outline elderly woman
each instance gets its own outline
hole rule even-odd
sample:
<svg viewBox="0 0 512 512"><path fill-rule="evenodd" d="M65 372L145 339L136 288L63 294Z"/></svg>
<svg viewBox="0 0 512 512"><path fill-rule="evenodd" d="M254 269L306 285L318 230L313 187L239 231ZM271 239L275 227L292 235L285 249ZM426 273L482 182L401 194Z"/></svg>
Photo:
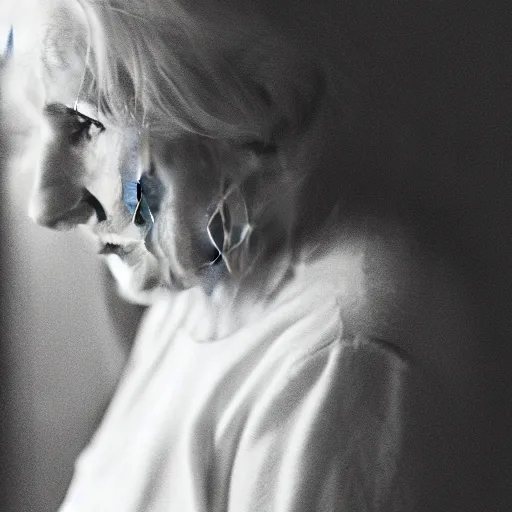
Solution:
<svg viewBox="0 0 512 512"><path fill-rule="evenodd" d="M101 426L79 459L61 512L111 511L256 512L470 510L459 493L470 481L478 454L461 455L461 430L471 439L472 358L482 329L465 283L450 255L440 253L419 206L414 203L407 174L413 145L405 122L372 91L373 83L339 36L340 14L333 6L311 10L302 4L152 0L46 1L41 26L41 156L29 213L36 221L55 230L87 225L127 300L149 305L123 377Z"/></svg>

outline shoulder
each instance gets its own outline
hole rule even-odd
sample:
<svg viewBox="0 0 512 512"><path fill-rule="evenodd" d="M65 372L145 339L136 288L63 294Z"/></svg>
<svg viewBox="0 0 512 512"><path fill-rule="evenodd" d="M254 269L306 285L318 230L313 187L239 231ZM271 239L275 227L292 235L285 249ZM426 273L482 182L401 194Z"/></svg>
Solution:
<svg viewBox="0 0 512 512"><path fill-rule="evenodd" d="M411 372L421 374L421 370L415 367L414 361L396 345L387 341L361 334L354 335L347 334L327 343L320 344L313 348L300 354L291 364L287 373L287 382L308 382L312 386L317 385L319 381L323 381L325 394L330 394L329 388L336 390L334 394L340 397L350 390L350 396L354 397L358 396L362 398L365 393L375 394L375 390L379 389L382 393L386 394L388 385L391 381L405 380Z"/></svg>
<svg viewBox="0 0 512 512"><path fill-rule="evenodd" d="M446 376L457 374L461 376L467 373L478 350L480 328L478 309L472 296L470 284L463 276L455 261L438 252L419 235L418 231L400 222L381 219L375 222L372 229L367 232L362 253L363 297L351 318L354 331L370 337L388 341L428 370Z"/></svg>
<svg viewBox="0 0 512 512"><path fill-rule="evenodd" d="M398 472L404 422L404 411L410 402L408 395L414 387L411 383L417 376L406 359L394 349L377 340L359 335L355 337L344 336L302 354L281 375L279 382L270 382L249 416L241 452L248 459L269 461L261 471L262 475L280 476L293 484L293 488L278 489L279 493L290 492L285 498L297 504L292 510L316 510L324 507L320 504L331 503L326 509L333 510L362 506L354 494L364 490L366 496L374 502L387 501L397 486L409 493L409 476ZM257 457L262 448L268 450L263 457ZM255 468L247 462L242 468ZM405 494L397 491L401 500Z"/></svg>

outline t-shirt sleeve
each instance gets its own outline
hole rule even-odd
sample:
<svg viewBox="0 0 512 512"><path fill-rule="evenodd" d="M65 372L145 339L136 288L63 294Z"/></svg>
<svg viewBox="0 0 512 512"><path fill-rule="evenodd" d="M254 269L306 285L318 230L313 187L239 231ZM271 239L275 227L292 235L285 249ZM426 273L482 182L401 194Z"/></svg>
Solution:
<svg viewBox="0 0 512 512"><path fill-rule="evenodd" d="M336 341L301 357L275 382L269 382L267 391L255 405L246 422L232 470L228 511L233 512L317 512L408 511L415 510L414 479L404 453L404 430L406 426L407 392L414 369L412 364L390 345L374 340L357 338L349 342Z"/></svg>

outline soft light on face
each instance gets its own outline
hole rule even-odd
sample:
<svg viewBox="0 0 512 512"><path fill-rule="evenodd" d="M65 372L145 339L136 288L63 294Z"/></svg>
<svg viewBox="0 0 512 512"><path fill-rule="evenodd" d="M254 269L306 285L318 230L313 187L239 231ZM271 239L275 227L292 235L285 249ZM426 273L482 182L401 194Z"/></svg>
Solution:
<svg viewBox="0 0 512 512"><path fill-rule="evenodd" d="M69 27L74 27L65 12L55 18L45 37L43 61L43 80L46 105L42 107L43 125L40 153L29 210L31 217L41 224L55 229L68 229L78 226L85 226L85 230L93 235L99 250L106 253L118 251L119 255L109 255L106 259L115 260L115 274L119 277L124 295L131 300L148 303L147 291L161 284L160 272L155 258L147 250L143 240L148 230L133 224L132 215L123 201L123 181L137 179L141 172L139 158L139 135L136 127L116 127L97 110L90 87L84 87L85 54L83 45L78 43L78 35ZM87 122L87 117L73 112L73 107L80 92L80 99L77 106L80 113L105 123L106 129L101 129L98 123Z"/></svg>
<svg viewBox="0 0 512 512"><path fill-rule="evenodd" d="M206 111L201 85L168 81L165 68L147 87L148 96L159 86L163 108L152 95L141 114L136 111L132 76L98 100L95 53L88 45L90 35L86 29L84 15L65 8L53 16L44 38L43 77L46 104L45 115L50 135L44 140L32 203L32 216L49 227L64 228L85 224L96 239L126 297L147 302L151 290L203 286L210 290L220 281L235 283L250 270L255 272L279 250L287 251L302 174L295 147L297 141L303 145L303 124L312 122L312 111L318 106L318 75L303 64L303 55L273 42L244 46L252 38L242 30L239 43L222 40L224 56L208 48L200 56L200 43L190 54L194 65L200 66L206 58L204 69L192 70L189 80L210 73L217 86L225 79L227 88L240 96L227 99L223 90ZM151 209L151 225L134 222L134 213L125 199L126 185L140 180L146 207ZM78 97L78 111L103 123L105 130L80 130L79 117L64 107L73 107ZM134 32L134 40L144 39L131 17L124 17L115 27L123 37ZM169 62L188 74L187 53L182 48ZM184 106L191 111L189 119L166 117L167 113ZM122 46L110 48L109 55L124 55ZM162 121L172 120L171 129L162 131ZM145 62L156 55L131 55ZM116 109L101 102L115 97ZM101 49L108 43L121 44L99 37ZM151 54L150 41L144 40L144 51ZM160 27L163 35L173 38L172 31ZM206 124L195 133L191 129L201 121ZM119 118L119 105L125 105L122 122ZM86 67L86 55L90 57L91 70ZM172 89L173 85L186 88L183 92ZM178 47L171 38L169 48ZM246 128L236 131L236 123ZM210 36L221 38L215 30Z"/></svg>
<svg viewBox="0 0 512 512"><path fill-rule="evenodd" d="M228 277L227 269L236 271L241 267L235 262L238 242L244 242L245 231L250 225L250 211L256 211L252 204L271 210L274 206L266 189L241 192L244 184L236 185L244 170L249 174L262 169L279 171L274 156L258 155L254 147L190 136L176 142L154 138L151 145L152 165L144 169L139 134L133 127L123 131L113 126L78 139L71 137L77 120L66 108L51 105L45 109L52 132L44 145L32 203L33 214L38 222L54 228L69 228L79 224L89 224L90 230L99 241L101 253L107 255L107 260L124 296L133 301L149 303L155 289L180 288L201 285L211 288L216 279ZM142 189L154 211L154 226L136 225L123 196L123 184L142 175ZM227 254L232 268L226 267L227 260L220 259L218 250L228 246L227 236L232 236L229 247L236 249ZM88 194L98 200L105 217L101 216L91 200L83 200ZM221 221L220 230L211 219L216 215L230 225L229 234ZM157 197L157 203L151 201L151 197ZM278 186L277 179L271 188Z"/></svg>
<svg viewBox="0 0 512 512"><path fill-rule="evenodd" d="M120 277L125 295L132 300L136 300L138 291L144 292L143 302L147 302L147 291L162 283L159 277L160 273L155 257L148 252L144 241L149 230L148 226L135 223L132 213L124 202L122 183L127 180L132 180L139 171L138 149L132 128L123 132L111 126L92 134L82 129L79 117L63 105L50 104L45 109L45 115L50 126L50 135L43 143L40 165L37 172L30 210L36 221L51 228L66 229L88 224L88 231L93 234L102 253L116 256L116 275ZM122 275L119 270L119 260L126 268ZM127 281L127 275L131 275L131 286Z"/></svg>
<svg viewBox="0 0 512 512"><path fill-rule="evenodd" d="M210 258L211 250L206 232L208 203L217 193L212 164L198 159L200 172L190 173L190 166L183 167L183 159L198 157L182 150L180 163L175 167L164 160L165 171L150 168L151 160L144 156L140 131L135 127L119 127L105 119L106 130L95 129L94 124L83 130L83 118L62 102L73 104L71 92L80 90L82 75L71 67L66 81L66 70L61 61L55 72L51 67L52 61L46 60L47 73L45 83L47 99L64 98L58 103L48 103L44 110L47 128L42 144L40 163L37 171L29 214L38 222L52 228L65 229L88 224L87 230L97 239L100 252L104 254L124 296L133 301L147 303L151 301L152 291L169 287L172 283L179 287L197 285L196 272ZM153 198L152 206L156 217L154 226L136 225L133 214L127 206L122 186L140 179L142 174L145 198ZM77 107L89 116L94 117L94 106L84 98ZM76 54L60 53L62 59L85 61ZM204 240L198 244L193 238L200 231ZM58 42L68 47L64 38ZM203 251L209 253L204 257L198 254ZM158 176L165 176L162 182ZM61 51L53 50L55 55Z"/></svg>

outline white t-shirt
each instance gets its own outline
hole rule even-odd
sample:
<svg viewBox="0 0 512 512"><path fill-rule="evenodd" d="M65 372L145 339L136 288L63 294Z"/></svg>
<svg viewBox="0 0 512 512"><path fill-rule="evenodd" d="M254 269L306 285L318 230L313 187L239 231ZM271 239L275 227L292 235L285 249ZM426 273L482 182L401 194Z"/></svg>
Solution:
<svg viewBox="0 0 512 512"><path fill-rule="evenodd" d="M313 272L300 272L272 303L242 327L214 340L204 335L212 313L204 296L197 288L182 292L172 299L163 299L152 306L145 318L123 378L101 426L77 462L74 478L60 512L274 512L328 512L380 510L406 511L419 510L413 503L413 480L403 454L403 430L406 423L406 389L410 389L411 364L387 343L347 330L340 314L339 284L327 260Z"/></svg>

